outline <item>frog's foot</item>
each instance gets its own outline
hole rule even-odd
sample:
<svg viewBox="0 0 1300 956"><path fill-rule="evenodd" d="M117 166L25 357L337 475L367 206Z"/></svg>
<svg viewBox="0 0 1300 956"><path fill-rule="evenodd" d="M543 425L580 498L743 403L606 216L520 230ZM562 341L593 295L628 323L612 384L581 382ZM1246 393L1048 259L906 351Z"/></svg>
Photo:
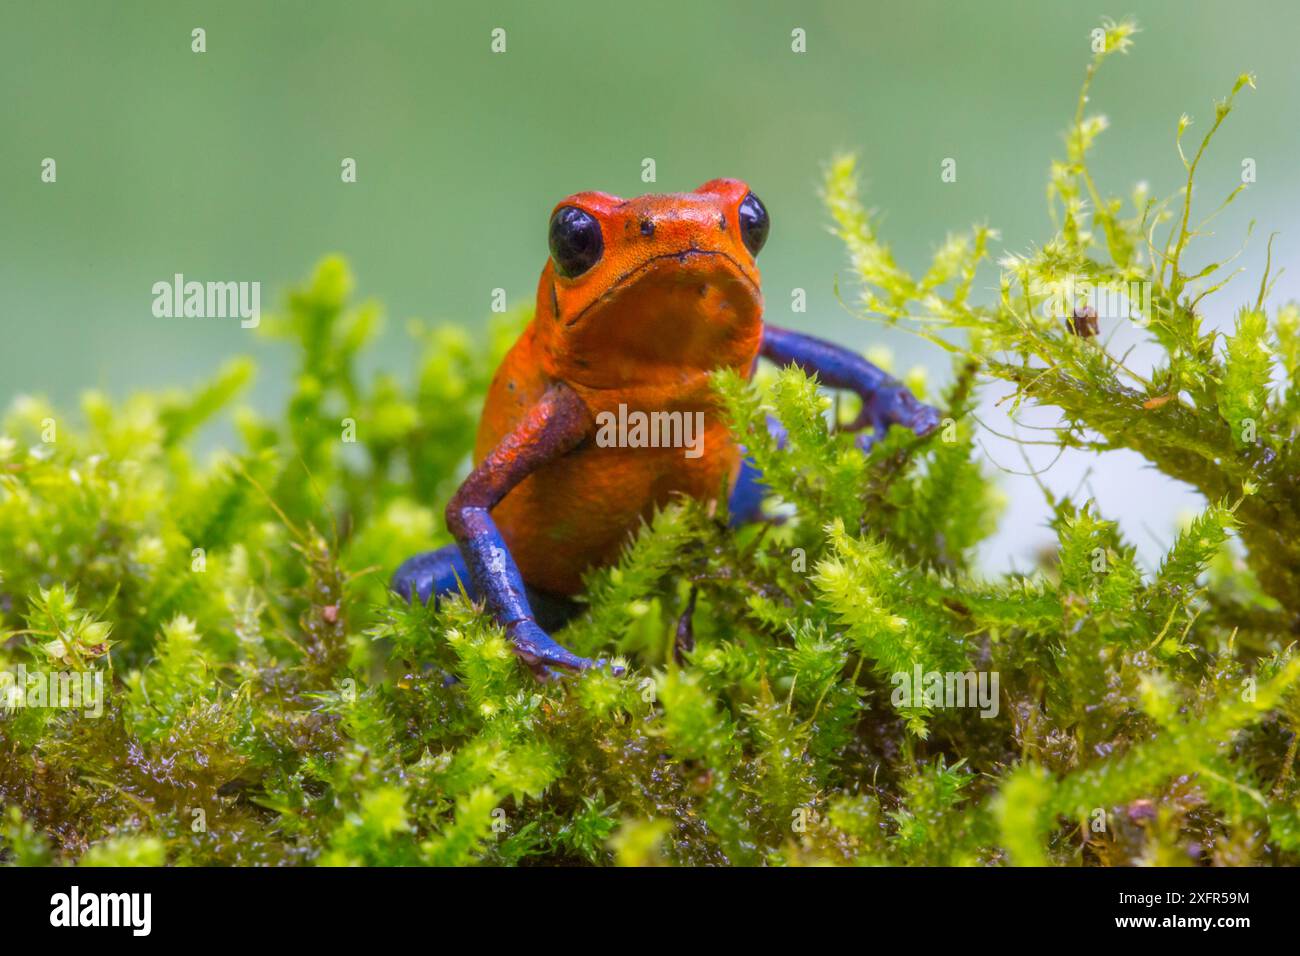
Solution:
<svg viewBox="0 0 1300 956"><path fill-rule="evenodd" d="M852 391L862 399L862 410L845 431L861 431L870 426L874 433L859 436L858 446L866 450L894 424L904 425L923 437L940 425L940 413L935 409L922 403L900 382L861 356L835 344L802 333L765 325L760 353L780 365L793 364L818 377L824 386Z"/></svg>
<svg viewBox="0 0 1300 956"><path fill-rule="evenodd" d="M540 678L547 679L556 677L555 668L578 671L608 666L604 659L595 660L576 655L555 641L535 622L529 619L522 619L507 625L506 631L516 653ZM612 671L617 675L623 672L623 667L613 666Z"/></svg>
<svg viewBox="0 0 1300 956"><path fill-rule="evenodd" d="M889 427L894 424L903 425L922 437L932 433L941 425L941 414L938 409L920 402L903 386L881 388L864 400L860 414L843 430L859 433L854 442L863 453L868 453L877 441L884 437Z"/></svg>

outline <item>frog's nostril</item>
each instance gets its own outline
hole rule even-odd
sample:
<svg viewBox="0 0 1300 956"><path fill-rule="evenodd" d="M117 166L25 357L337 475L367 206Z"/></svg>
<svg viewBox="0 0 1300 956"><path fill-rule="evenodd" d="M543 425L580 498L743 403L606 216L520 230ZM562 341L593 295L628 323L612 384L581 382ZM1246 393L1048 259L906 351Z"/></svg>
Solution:
<svg viewBox="0 0 1300 956"><path fill-rule="evenodd" d="M655 223L650 218L643 218L640 222L640 231L643 236L648 237L653 237L655 230Z"/></svg>

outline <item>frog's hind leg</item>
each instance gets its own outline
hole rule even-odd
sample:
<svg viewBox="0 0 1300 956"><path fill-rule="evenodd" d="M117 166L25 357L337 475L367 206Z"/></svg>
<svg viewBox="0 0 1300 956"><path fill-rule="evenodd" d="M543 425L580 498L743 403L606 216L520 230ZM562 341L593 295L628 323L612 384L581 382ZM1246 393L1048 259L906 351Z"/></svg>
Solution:
<svg viewBox="0 0 1300 956"><path fill-rule="evenodd" d="M452 543L435 550L418 554L406 560L393 575L391 588L409 602L413 594L426 604L438 597L458 593L462 585L471 599L477 599L476 590L470 573L457 545Z"/></svg>
<svg viewBox="0 0 1300 956"><path fill-rule="evenodd" d="M729 500L728 510L730 527L736 528L762 519L761 504L768 490L761 484L762 473L751 458L746 457L742 462L739 475Z"/></svg>
<svg viewBox="0 0 1300 956"><path fill-rule="evenodd" d="M728 505L729 523L732 528L766 519L761 510L761 503L770 491L762 482L762 472L752 458L747 456L743 458L738 478L730 496ZM767 430L774 440L777 448L784 448L787 440L787 431L779 420L769 415L766 420Z"/></svg>

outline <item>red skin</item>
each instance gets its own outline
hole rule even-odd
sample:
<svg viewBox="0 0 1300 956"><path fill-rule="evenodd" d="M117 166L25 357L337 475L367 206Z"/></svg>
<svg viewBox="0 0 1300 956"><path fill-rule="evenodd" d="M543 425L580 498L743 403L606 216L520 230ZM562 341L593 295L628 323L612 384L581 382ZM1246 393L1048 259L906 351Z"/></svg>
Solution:
<svg viewBox="0 0 1300 956"><path fill-rule="evenodd" d="M474 458L476 466L532 413L545 390L557 382L567 384L583 400L594 421L601 411L675 411L704 413L703 455L689 459L680 448L598 447L590 435L580 446L525 477L491 512L525 580L534 588L556 594L577 594L586 569L611 562L639 522L679 493L707 500L727 494L736 478L741 455L724 423L707 378L714 369L729 368L748 377L759 352L763 330L759 271L740 237L736 209L750 189L738 180L718 179L690 193L645 196L627 201L601 192L577 193L556 206L577 206L600 221L605 251L597 265L573 280L556 275L549 258L539 280L535 317L501 363L489 391L478 431Z"/></svg>

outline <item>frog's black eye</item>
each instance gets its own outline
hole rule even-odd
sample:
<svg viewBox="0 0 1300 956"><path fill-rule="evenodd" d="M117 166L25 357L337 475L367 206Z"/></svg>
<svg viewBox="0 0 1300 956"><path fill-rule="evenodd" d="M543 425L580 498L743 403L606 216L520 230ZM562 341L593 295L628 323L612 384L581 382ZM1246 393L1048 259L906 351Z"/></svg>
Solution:
<svg viewBox="0 0 1300 956"><path fill-rule="evenodd" d="M756 256L765 244L770 226L770 220L764 205L751 191L739 205L738 215L740 231L743 242L752 255Z"/></svg>
<svg viewBox="0 0 1300 956"><path fill-rule="evenodd" d="M600 225L593 216L573 206L564 206L556 211L551 218L549 230L549 247L556 272L562 277L573 278L583 274L600 260L603 252L603 240Z"/></svg>

